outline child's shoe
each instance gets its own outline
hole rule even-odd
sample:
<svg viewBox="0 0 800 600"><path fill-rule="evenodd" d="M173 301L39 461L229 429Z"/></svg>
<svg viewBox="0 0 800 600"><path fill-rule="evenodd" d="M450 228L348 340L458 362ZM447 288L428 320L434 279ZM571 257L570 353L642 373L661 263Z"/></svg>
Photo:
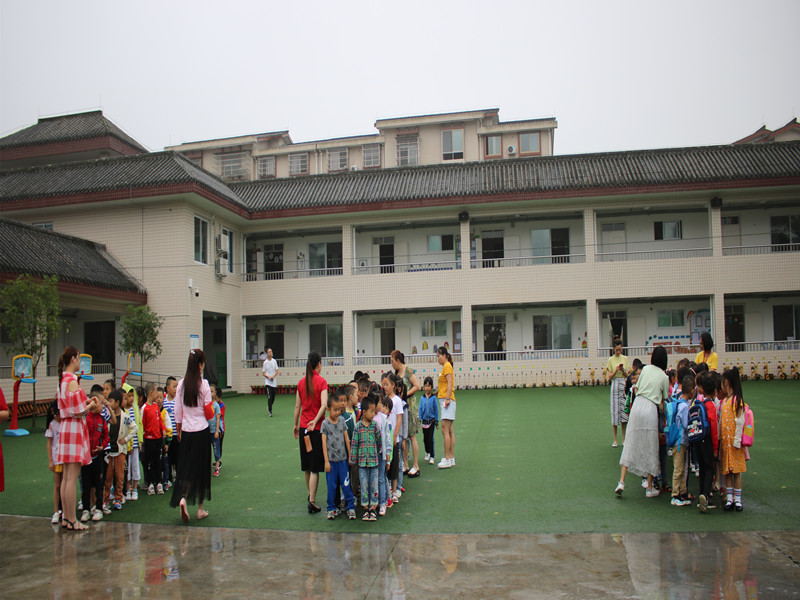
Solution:
<svg viewBox="0 0 800 600"><path fill-rule="evenodd" d="M172 482L168 480L164 483L164 486L163 486L166 491L170 490L172 486Z"/></svg>
<svg viewBox="0 0 800 600"><path fill-rule="evenodd" d="M130 500L134 499L133 498L133 491L129 489L123 497L123 499Z"/></svg>
<svg viewBox="0 0 800 600"><path fill-rule="evenodd" d="M369 521L370 519L370 514L371 514L369 510L364 510L362 517L362 521Z"/></svg>
<svg viewBox="0 0 800 600"><path fill-rule="evenodd" d="M428 453L426 453L424 459L425 462L427 462L431 459L431 455Z"/></svg>
<svg viewBox="0 0 800 600"><path fill-rule="evenodd" d="M646 477L643 477L642 480L641 484L642 488L648 489L647 488L648 486Z"/></svg>
<svg viewBox="0 0 800 600"><path fill-rule="evenodd" d="M163 495L164 493L164 489L162 484L160 482L156 487L156 493L159 495Z"/></svg>
<svg viewBox="0 0 800 600"><path fill-rule="evenodd" d="M439 469L449 468L452 466L449 459L445 458L443 458L437 465Z"/></svg>
<svg viewBox="0 0 800 600"><path fill-rule="evenodd" d="M111 514L111 509L110 504L106 503L107 504L103 504L102 513L106 515Z"/></svg>
<svg viewBox="0 0 800 600"><path fill-rule="evenodd" d="M83 509L83 507L82 500L79 500L77 508L78 511L82 511Z"/></svg>
<svg viewBox="0 0 800 600"><path fill-rule="evenodd" d="M326 515L328 520L333 520L336 518L337 514L337 512L332 510L331 511L327 511Z"/></svg>
<svg viewBox="0 0 800 600"><path fill-rule="evenodd" d="M386 515L387 510L387 506L385 504L381 504L379 508L379 515L382 517Z"/></svg>
<svg viewBox="0 0 800 600"><path fill-rule="evenodd" d="M743 510L743 506L741 502L734 502L734 510L737 512L742 512Z"/></svg>
<svg viewBox="0 0 800 600"><path fill-rule="evenodd" d="M647 499L648 498L654 498L659 496L661 491L654 487L652 488L647 488L645 494Z"/></svg>
<svg viewBox="0 0 800 600"><path fill-rule="evenodd" d="M215 477L219 477L220 475L220 470L217 468L215 468L213 472L213 476Z"/></svg>
<svg viewBox="0 0 800 600"><path fill-rule="evenodd" d="M375 511L374 510L370 510L369 513L369 521L377 521L377 516Z"/></svg>
<svg viewBox="0 0 800 600"><path fill-rule="evenodd" d="M150 484L147 489L147 495L151 495L150 496L155 494L155 489L153 485L154 484Z"/></svg>
<svg viewBox="0 0 800 600"><path fill-rule="evenodd" d="M83 510L80 519L80 521L85 523L86 522L91 518L91 513L87 510Z"/></svg>
<svg viewBox="0 0 800 600"><path fill-rule="evenodd" d="M392 500L393 504L398 504L401 496L401 493L399 489L397 490L396 490L392 496Z"/></svg>
<svg viewBox="0 0 800 600"><path fill-rule="evenodd" d="M113 509L116 510L122 510L122 506L121 502L117 501L115 501L112 505Z"/></svg>
<svg viewBox="0 0 800 600"><path fill-rule="evenodd" d="M139 499L139 496L137 488L132 491L131 500L136 501Z"/></svg>
<svg viewBox="0 0 800 600"><path fill-rule="evenodd" d="M428 463L432 465L436 464L434 463L436 462L434 457L432 456L431 455L428 459Z"/></svg>
<svg viewBox="0 0 800 600"><path fill-rule="evenodd" d="M678 496L673 496L670 503L673 506L677 506L681 507L690 504L690 500L685 500Z"/></svg>
<svg viewBox="0 0 800 600"><path fill-rule="evenodd" d="M356 511L353 509L349 509L348 511L347 509L347 514L348 520L356 520Z"/></svg>
<svg viewBox="0 0 800 600"><path fill-rule="evenodd" d="M103 512L96 508L92 511L92 521L98 521L102 520L103 516Z"/></svg>
<svg viewBox="0 0 800 600"><path fill-rule="evenodd" d="M62 515L62 511L58 511L54 512L51 518L51 524L55 525L59 524Z"/></svg>
<svg viewBox="0 0 800 600"><path fill-rule="evenodd" d="M386 505L387 508L391 508L393 504L392 497L388 498Z"/></svg>

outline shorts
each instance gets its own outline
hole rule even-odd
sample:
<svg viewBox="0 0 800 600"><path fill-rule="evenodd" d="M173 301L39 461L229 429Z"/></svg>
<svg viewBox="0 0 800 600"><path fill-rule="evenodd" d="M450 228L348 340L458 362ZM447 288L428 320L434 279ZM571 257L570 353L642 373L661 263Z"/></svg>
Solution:
<svg viewBox="0 0 800 600"><path fill-rule="evenodd" d="M448 420L452 421L456 420L456 400L451 400L448 407L444 406L445 398L439 398L440 404L440 420Z"/></svg>
<svg viewBox="0 0 800 600"><path fill-rule="evenodd" d="M311 441L312 448L310 452L306 452L305 441L301 428L301 434L298 438L299 442L301 465L301 470L305 472L319 473L325 471L324 462L324 457L322 447L321 431L317 430L311 431L308 435Z"/></svg>

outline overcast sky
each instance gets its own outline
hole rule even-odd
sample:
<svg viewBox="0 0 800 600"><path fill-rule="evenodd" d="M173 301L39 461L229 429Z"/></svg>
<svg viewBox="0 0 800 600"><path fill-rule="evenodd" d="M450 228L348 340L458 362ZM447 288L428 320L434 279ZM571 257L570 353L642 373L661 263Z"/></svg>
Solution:
<svg viewBox="0 0 800 600"><path fill-rule="evenodd" d="M765 125L773 129L800 115L800 80L798 76L800 1L681 1L505 1L301 2L162 0L152 2L0 0L0 135L5 135L47 116L101 108L108 117L153 151L180 142L288 129L296 142L372 132L377 118L499 107L501 121L556 116L555 150L558 154L729 143Z"/></svg>

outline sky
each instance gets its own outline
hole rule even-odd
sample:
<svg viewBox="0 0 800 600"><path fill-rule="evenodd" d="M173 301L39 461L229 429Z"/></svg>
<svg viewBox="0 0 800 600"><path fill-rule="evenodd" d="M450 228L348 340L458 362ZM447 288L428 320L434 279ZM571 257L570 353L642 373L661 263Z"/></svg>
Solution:
<svg viewBox="0 0 800 600"><path fill-rule="evenodd" d="M183 142L288 129L295 142L375 132L375 119L497 107L502 120L556 117L555 153L562 154L730 143L765 125L774 130L800 114L800 78L796 74L800 51L800 0L679 0L664 2L645 0L450 1L442 0L304 2L172 0L126 2L71 0L0 0L0 137L36 122L39 117L98 109L153 152Z"/></svg>

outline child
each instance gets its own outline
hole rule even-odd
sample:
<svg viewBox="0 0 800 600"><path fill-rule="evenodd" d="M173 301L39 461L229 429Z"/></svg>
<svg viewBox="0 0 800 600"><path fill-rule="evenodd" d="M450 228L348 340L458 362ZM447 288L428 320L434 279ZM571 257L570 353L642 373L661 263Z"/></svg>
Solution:
<svg viewBox="0 0 800 600"><path fill-rule="evenodd" d="M719 433L717 411L714 403L715 389L715 379L710 372L702 373L698 378L699 387L703 397L702 401L709 427L709 431L703 440L692 445L692 452L699 465L699 483L698 508L703 514L710 508L716 508L711 498L712 490L712 483L715 471L715 457L717 453Z"/></svg>
<svg viewBox="0 0 800 600"><path fill-rule="evenodd" d="M108 442L108 426L101 413L101 407L104 407L104 400L103 391L90 394L98 400L94 410L90 410L86 415L86 419L92 462L88 465L82 466L81 471L82 503L83 511L80 519L83 523L89 520L98 521L102 519L103 491L105 476L105 448ZM92 491L96 495L92 503ZM89 510L93 503L96 508Z"/></svg>
<svg viewBox="0 0 800 600"><path fill-rule="evenodd" d="M403 401L396 393L397 382L403 382L398 376L390 372L386 372L382 377L381 382L381 386L386 397L392 400L392 410L389 416L389 421L393 430L393 454L389 470L389 477L391 481L391 497L393 504L398 503L402 493L398 488L398 475L400 468L401 454L399 446L399 436L402 425L403 405Z"/></svg>
<svg viewBox="0 0 800 600"><path fill-rule="evenodd" d="M162 422L164 434L163 442L164 444L161 450L161 483L164 491L171 489L171 470L169 458L169 449L173 434L175 431L175 424L172 417L164 406L165 396L166 391L162 388L158 388L157 402L160 412L160 417Z"/></svg>
<svg viewBox="0 0 800 600"><path fill-rule="evenodd" d="M104 381L102 388L103 397L106 402L110 393L110 392L116 389L115 383L113 379L108 379Z"/></svg>
<svg viewBox="0 0 800 600"><path fill-rule="evenodd" d="M177 388L177 379L170 375L166 380L165 391L166 395L163 404L164 409L169 413L174 433L175 417L175 399ZM179 442L177 434L174 434L169 444L169 449L168 456L170 472L168 478L170 481L174 480L177 469L179 454Z"/></svg>
<svg viewBox="0 0 800 600"><path fill-rule="evenodd" d="M735 510L739 512L743 511L742 494L742 475L746 470L746 449L741 446L740 438L737 439L737 420L744 424L744 416L745 404L738 369L734 367L722 373L722 387L725 397L721 404L720 427L720 471L724 478L727 495L725 506L726 511Z"/></svg>
<svg viewBox="0 0 800 600"><path fill-rule="evenodd" d="M221 420L221 412L219 402L218 392L219 388L215 385L211 385L211 392L213 413L213 417L208 420L209 427L209 431L211 435L211 442L214 454L213 477L219 477L220 473L221 449L220 442Z"/></svg>
<svg viewBox="0 0 800 600"><path fill-rule="evenodd" d="M141 435L142 425L137 393L134 387L126 383L121 386L125 394L123 408L126 412L129 420L129 424L133 427L133 434L130 439L127 451L127 484L128 488L125 498L128 500L138 500L138 487L141 476L140 473L140 455Z"/></svg>
<svg viewBox="0 0 800 600"><path fill-rule="evenodd" d="M214 388L216 389L216 393L220 410L220 459L218 467L221 471L222 464L221 457L223 453L224 440L226 429L226 421L225 417L226 411L226 406L224 402L222 390L218 385L214 384Z"/></svg>
<svg viewBox="0 0 800 600"><path fill-rule="evenodd" d="M671 506L686 506L692 502L688 497L687 482L687 440L686 435L688 411L688 403L694 400L694 378L690 374L683 377L680 394L672 400L674 404L674 424L668 422L668 428L677 427L680 433L674 446L672 455L673 461L672 493ZM672 389L676 389L674 385Z"/></svg>
<svg viewBox="0 0 800 600"><path fill-rule="evenodd" d="M327 516L329 520L335 519L338 513L337 509L339 500L338 491L340 487L344 496L348 519L355 520L355 501L351 487L347 459L350 452L350 441L344 420L341 416L340 406L346 398L346 392L345 388L339 388L333 395L328 397L328 416L324 419L321 429L322 445L327 486Z"/></svg>
<svg viewBox="0 0 800 600"><path fill-rule="evenodd" d="M361 495L361 503L364 513L362 520L367 521L377 521L376 513L378 502L378 458L381 451L381 439L377 426L373 421L376 411L376 405L373 398L367 397L362 402L362 412L361 419L356 426L351 446L350 463L359 466L359 472Z"/></svg>
<svg viewBox="0 0 800 600"><path fill-rule="evenodd" d="M158 404L158 398L160 394L155 384L151 382L147 384L145 391L146 403L142 410L142 419L144 443L145 482L147 486L147 494L152 495L156 494L163 495L163 486L160 480L161 466L161 451L163 444L164 428Z"/></svg>
<svg viewBox="0 0 800 600"><path fill-rule="evenodd" d="M375 419L381 438L381 444L382 450L379 455L378 487L379 493L379 516L385 516L387 508L391 507L392 500L389 494L390 484L388 477L388 472L393 456L393 427L389 419L393 406L392 400L383 395L373 395L377 403L377 407Z"/></svg>
<svg viewBox="0 0 800 600"><path fill-rule="evenodd" d="M118 389L109 392L108 405L111 416L109 427L109 442L107 456L107 464L104 491L103 495L105 504L103 510L105 514L111 513L108 507L111 502L110 492L113 484L114 494L113 508L121 511L124 488L125 462L129 442L131 441L136 432L135 425L122 407L124 401L122 392Z"/></svg>
<svg viewBox="0 0 800 600"><path fill-rule="evenodd" d="M343 415L348 434L350 440L352 440L356 424L360 417L358 408L361 398L358 383L352 384L345 386L347 396L346 398L345 411ZM360 490L358 472L358 468L349 464L351 486L354 496L359 496Z"/></svg>
<svg viewBox="0 0 800 600"><path fill-rule="evenodd" d="M54 512L51 519L51 524L58 524L61 519L62 513L60 502L60 491L63 469L63 465L57 463L56 459L58 448L60 433L60 413L58 407L57 402L53 401L48 408L48 424L45 432L46 442L46 447L48 454L48 467L53 473L53 504Z"/></svg>
<svg viewBox="0 0 800 600"><path fill-rule="evenodd" d="M425 451L426 453L424 459L431 465L435 464L435 430L438 424L439 418L439 404L436 396L433 392L433 381L432 377L428 376L424 378L423 387L423 394L419 406L419 418L422 425Z"/></svg>

